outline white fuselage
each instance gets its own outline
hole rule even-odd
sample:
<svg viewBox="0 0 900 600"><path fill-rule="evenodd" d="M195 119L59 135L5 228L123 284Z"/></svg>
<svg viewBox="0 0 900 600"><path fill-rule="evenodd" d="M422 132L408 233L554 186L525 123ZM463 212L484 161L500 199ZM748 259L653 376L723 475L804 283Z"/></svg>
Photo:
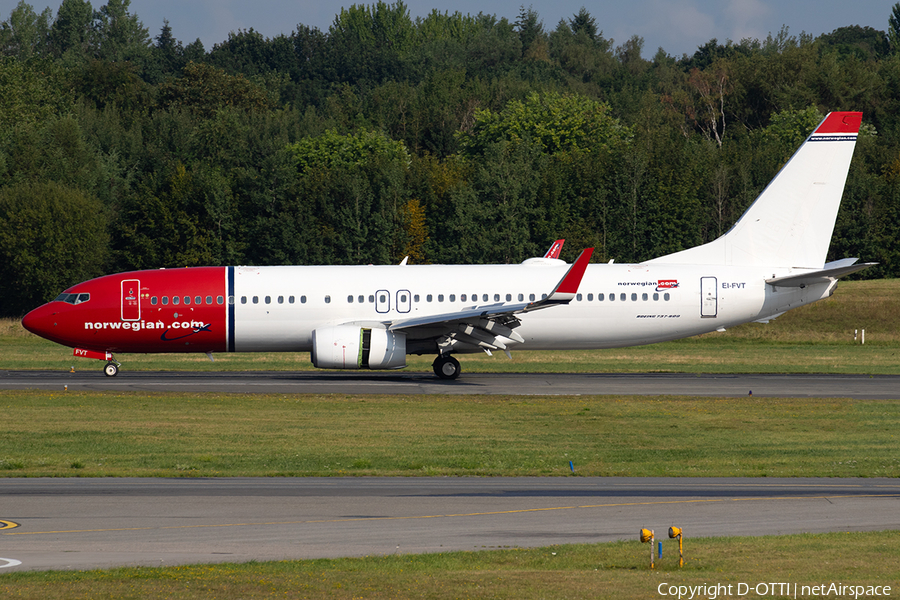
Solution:
<svg viewBox="0 0 900 600"><path fill-rule="evenodd" d="M452 313L470 308L537 300L554 288L569 266L555 259L532 259L520 265L330 266L236 267L234 291L234 351L311 351L313 330L324 326L354 323L377 327L404 319ZM776 288L766 284L765 279L792 273L788 268L679 265L589 264L575 299L566 304L520 315L521 325L515 331L526 340L521 349L597 349L647 344L691 336L766 318L831 295L835 282L789 288Z"/></svg>

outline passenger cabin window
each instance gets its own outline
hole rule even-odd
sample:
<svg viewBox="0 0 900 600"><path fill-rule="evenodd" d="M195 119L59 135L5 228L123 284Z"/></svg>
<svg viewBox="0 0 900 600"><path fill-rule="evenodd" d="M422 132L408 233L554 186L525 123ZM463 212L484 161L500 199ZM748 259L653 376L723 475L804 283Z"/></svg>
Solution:
<svg viewBox="0 0 900 600"><path fill-rule="evenodd" d="M258 296L253 296L252 298L252 302L253 304L257 304L259 303L259 299Z"/></svg>
<svg viewBox="0 0 900 600"><path fill-rule="evenodd" d="M462 302L466 302L467 298L467 295L465 294L461 294L460 298Z"/></svg>
<svg viewBox="0 0 900 600"><path fill-rule="evenodd" d="M605 297L606 296L602 293L599 293L597 296L598 301L604 301Z"/></svg>
<svg viewBox="0 0 900 600"><path fill-rule="evenodd" d="M279 303L277 304L283 304L284 302L284 296L278 296L277 302Z"/></svg>
<svg viewBox="0 0 900 600"><path fill-rule="evenodd" d="M164 306L169 304L169 299L167 296L163 296L162 299L162 305L164 305Z"/></svg>
<svg viewBox="0 0 900 600"><path fill-rule="evenodd" d="M300 299L301 303L304 304L307 302L307 297L304 295L302 295Z"/></svg>
<svg viewBox="0 0 900 600"><path fill-rule="evenodd" d="M241 304L246 304L247 302L247 298L246 296L242 296L241 299Z"/></svg>
<svg viewBox="0 0 900 600"><path fill-rule="evenodd" d="M271 296L265 296L265 304L270 304L271 302Z"/></svg>
<svg viewBox="0 0 900 600"><path fill-rule="evenodd" d="M194 303L200 305L198 304L202 304L202 297L200 296L196 296L194 300ZM210 302L207 302L207 304L210 304ZM209 298L211 297L206 297Z"/></svg>
<svg viewBox="0 0 900 600"><path fill-rule="evenodd" d="M172 304L175 305L179 305L180 301L180 297L176 296L172 297Z"/></svg>
<svg viewBox="0 0 900 600"><path fill-rule="evenodd" d="M331 299L330 295L326 295L324 299L324 300L326 304L330 304L331 300Z"/></svg>
<svg viewBox="0 0 900 600"><path fill-rule="evenodd" d="M158 303L158 299L156 296L152 296L151 299L151 304L153 305L157 305Z"/></svg>
<svg viewBox="0 0 900 600"><path fill-rule="evenodd" d="M456 301L456 297L455 294L450 294L449 296L449 300L450 302L454 302Z"/></svg>
<svg viewBox="0 0 900 600"><path fill-rule="evenodd" d="M218 305L222 305L224 302L224 297L220 295L216 297L216 301ZM211 304L211 296L207 296L207 304ZM234 302L229 302L232 303Z"/></svg>
<svg viewBox="0 0 900 600"><path fill-rule="evenodd" d="M191 297L189 296L185 296L183 300L185 305L189 305L191 302Z"/></svg>
<svg viewBox="0 0 900 600"><path fill-rule="evenodd" d="M293 296L289 296L288 299L289 304L294 304L295 302L295 297Z"/></svg>

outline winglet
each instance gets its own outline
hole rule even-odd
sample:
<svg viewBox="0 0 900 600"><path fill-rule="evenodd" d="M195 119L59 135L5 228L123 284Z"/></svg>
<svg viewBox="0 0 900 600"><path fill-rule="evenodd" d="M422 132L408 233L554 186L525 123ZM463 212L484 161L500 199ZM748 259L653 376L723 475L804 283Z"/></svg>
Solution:
<svg viewBox="0 0 900 600"><path fill-rule="evenodd" d="M568 304L576 295L585 272L593 252L594 248L585 248L553 290L548 296L540 300L530 303L523 308L520 312L527 312L560 304Z"/></svg>
<svg viewBox="0 0 900 600"><path fill-rule="evenodd" d="M561 250L564 244L565 239L559 239L554 242L542 258L560 259Z"/></svg>
<svg viewBox="0 0 900 600"><path fill-rule="evenodd" d="M585 248L559 283L551 294L549 298L558 299L565 299L561 297L556 297L568 295L570 300L576 294L593 252L594 248Z"/></svg>

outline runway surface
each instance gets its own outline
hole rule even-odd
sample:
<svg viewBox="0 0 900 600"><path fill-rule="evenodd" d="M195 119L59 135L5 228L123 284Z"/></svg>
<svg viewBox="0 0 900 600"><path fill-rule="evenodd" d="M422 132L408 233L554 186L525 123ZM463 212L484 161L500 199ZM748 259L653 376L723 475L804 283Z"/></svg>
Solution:
<svg viewBox="0 0 900 600"><path fill-rule="evenodd" d="M0 389L37 389L60 390L67 386L69 390L157 391L261 393L412 394L632 395L676 395L738 397L751 395L763 397L842 397L860 399L900 399L900 376L882 375L808 375L726 374L464 374L456 381L442 381L430 374L406 372L375 373L367 372L132 372L123 369L117 377L107 378L98 369L73 373L42 371L0 371Z"/></svg>
<svg viewBox="0 0 900 600"><path fill-rule="evenodd" d="M893 479L568 478L452 478L118 479L3 479L0 488L0 529L0 550L8 570L79 569L132 565L163 566L189 563L292 559L524 547L637 539L640 527L653 528L661 537L670 525L682 527L686 537L900 529L900 481Z"/></svg>

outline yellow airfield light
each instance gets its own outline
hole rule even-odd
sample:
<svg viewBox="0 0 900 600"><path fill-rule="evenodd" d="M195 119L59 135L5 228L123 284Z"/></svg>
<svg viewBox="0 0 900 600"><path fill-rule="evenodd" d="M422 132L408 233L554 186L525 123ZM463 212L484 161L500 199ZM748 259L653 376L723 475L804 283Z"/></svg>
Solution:
<svg viewBox="0 0 900 600"><path fill-rule="evenodd" d="M650 547L650 568L654 570L654 531L642 528L640 532L640 539L641 543L649 543Z"/></svg>
<svg viewBox="0 0 900 600"><path fill-rule="evenodd" d="M677 538L679 545L679 554L680 558L679 563L679 567L683 567L684 563L683 552L683 534L682 529L678 527L673 526L668 529L668 534L670 538Z"/></svg>

